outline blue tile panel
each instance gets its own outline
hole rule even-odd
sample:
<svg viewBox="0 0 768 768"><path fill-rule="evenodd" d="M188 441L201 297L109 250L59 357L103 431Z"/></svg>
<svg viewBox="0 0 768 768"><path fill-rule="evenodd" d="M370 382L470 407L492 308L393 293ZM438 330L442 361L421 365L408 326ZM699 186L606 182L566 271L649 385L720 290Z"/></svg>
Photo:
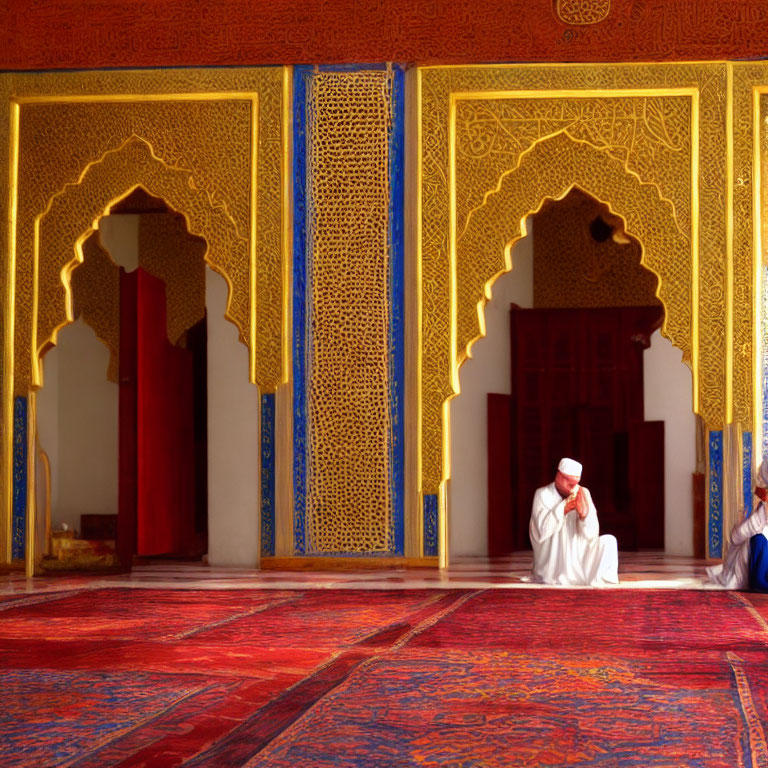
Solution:
<svg viewBox="0 0 768 768"><path fill-rule="evenodd" d="M24 559L26 551L27 490L27 435L28 413L26 397L14 397L13 451L13 499L12 522L12 559Z"/></svg>
<svg viewBox="0 0 768 768"><path fill-rule="evenodd" d="M261 556L273 556L275 552L275 394L266 394L261 396Z"/></svg>
<svg viewBox="0 0 768 768"><path fill-rule="evenodd" d="M708 522L708 553L711 558L722 558L723 517L722 513L723 493L723 446L722 431L710 431L709 436L709 499Z"/></svg>

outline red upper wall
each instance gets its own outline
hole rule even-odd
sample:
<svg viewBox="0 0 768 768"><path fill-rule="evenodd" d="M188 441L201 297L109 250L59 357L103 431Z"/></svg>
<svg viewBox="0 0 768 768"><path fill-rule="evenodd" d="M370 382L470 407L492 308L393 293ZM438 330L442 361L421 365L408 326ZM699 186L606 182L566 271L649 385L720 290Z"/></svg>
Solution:
<svg viewBox="0 0 768 768"><path fill-rule="evenodd" d="M768 57L768 0L613 0L608 18L593 26L569 26L557 18L553 0L85 0L0 0L0 70L28 69L282 64L387 61L430 63L461 63L533 61L591 62L606 61L713 60Z"/></svg>

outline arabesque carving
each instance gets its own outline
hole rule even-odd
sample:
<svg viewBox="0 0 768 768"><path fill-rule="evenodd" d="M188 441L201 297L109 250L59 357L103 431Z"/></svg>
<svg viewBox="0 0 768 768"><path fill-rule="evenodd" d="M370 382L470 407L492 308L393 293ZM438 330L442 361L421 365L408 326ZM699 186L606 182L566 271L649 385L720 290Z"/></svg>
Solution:
<svg viewBox="0 0 768 768"><path fill-rule="evenodd" d="M560 66L512 65L505 67L427 68L420 71L422 130L421 244L422 294L422 492L437 493L449 470L444 464L444 405L458 390L458 367L483 327L483 309L491 282L509 267L510 244L522 235L521 222L548 198L559 198L575 185L597 198L626 221L626 232L641 241L644 265L659 276L658 294L665 306L665 331L694 368L694 404L710 428L720 427L726 415L723 379L729 347L725 333L726 231L722 214L726 201L725 65Z"/></svg>
<svg viewBox="0 0 768 768"><path fill-rule="evenodd" d="M13 75L7 86L19 109L19 172L16 226L15 339L15 391L22 395L31 388L35 354L32 349L35 234L35 220L46 210L52 198L68 185L75 184L86 168L136 135L142 137L169 167L190 169L198 192L209 195L212 207L225 207L235 224L237 237L248 243L247 259L232 261L231 283L249 287L244 304L240 298L229 308L246 340L255 326L251 349L251 376L263 392L273 391L284 378L283 347L284 282L282 180L285 147L283 133L283 69L263 67L243 69L58 72ZM139 182L127 165L123 176L114 183L119 195ZM256 292L251 318L250 288ZM62 316L47 325L54 328ZM251 278L251 260L256 266Z"/></svg>
<svg viewBox="0 0 768 768"><path fill-rule="evenodd" d="M110 354L106 375L108 380L118 384L119 373L120 317L120 269L100 243L98 236L94 233L83 242L82 249L84 260L72 273L71 280L73 303L73 315L75 319L81 316L88 326L92 328L96 336L108 349Z"/></svg>
<svg viewBox="0 0 768 768"><path fill-rule="evenodd" d="M54 197L37 223L40 260L36 270L38 276L37 329L32 383L40 386L39 356L55 342L58 329L74 319L71 303L71 290L68 279L72 271L82 260L82 243L94 230L100 217L109 213L109 207L140 185L153 196L161 198L175 211L183 212L189 232L205 239L208 244L206 261L227 280L230 287L226 316L239 328L241 337L247 345L250 340L250 289L246 274L237 266L248 262L248 240L238 234L234 221L223 205L214 205L209 195L198 187L191 172L185 169L169 166L154 154L148 142L134 136L119 148L108 153L85 170L76 184L70 184ZM125 188L125 179L132 179L131 187Z"/></svg>
<svg viewBox="0 0 768 768"><path fill-rule="evenodd" d="M612 212L626 218L626 232L639 240L643 246L641 264L661 277L656 293L666 307L675 307L676 311L666 314L663 332L682 351L685 362L691 363L691 275L690 241L677 228L671 203L660 198L657 185L641 183L636 175L627 173L619 160L585 142L575 142L563 133L559 133L538 143L522 156L516 168L504 176L498 189L488 196L485 205L472 214L463 237L458 241L456 265L458 279L457 332L458 363L463 362L472 343L481 336L480 314L487 300L488 288L495 277L509 269L508 261L511 245L523 236L520 224L530 212L537 210L545 199L561 199L576 186L601 201L611 201ZM471 300L482 296L480 305Z"/></svg>
<svg viewBox="0 0 768 768"><path fill-rule="evenodd" d="M554 0L556 13L561 21L567 24L580 25L588 25L598 23L607 17L611 9L611 0Z"/></svg>

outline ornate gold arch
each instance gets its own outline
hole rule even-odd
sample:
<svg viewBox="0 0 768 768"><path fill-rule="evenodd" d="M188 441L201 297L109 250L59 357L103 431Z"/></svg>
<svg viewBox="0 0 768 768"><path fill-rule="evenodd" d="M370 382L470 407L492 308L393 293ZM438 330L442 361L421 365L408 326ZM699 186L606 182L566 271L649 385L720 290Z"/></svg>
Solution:
<svg viewBox="0 0 768 768"><path fill-rule="evenodd" d="M238 327L241 340L250 345L250 286L247 272L237 267L248 262L249 244L246 237L238 233L236 224L224 205L213 202L207 192L198 187L190 170L171 166L158 157L147 140L134 135L121 145L85 168L76 183L70 184L51 198L46 209L35 221L34 277L32 343L32 386L40 386L42 382L40 359L49 347L56 344L58 331L74 319L70 281L72 270L83 261L82 245L98 226L98 219L109 214L112 206L140 186L152 195L163 199L172 210L184 216L189 233L205 239L208 245L204 260L225 278L230 288L225 316Z"/></svg>
<svg viewBox="0 0 768 768"><path fill-rule="evenodd" d="M608 205L610 211L624 220L624 231L641 243L641 264L658 276L657 295L666 309L662 333L683 352L683 360L692 368L694 383L694 410L699 411L697 350L692 331L698 321L698 305L692 302L692 286L696 281L697 267L692 256L690 240L679 231L671 202L660 197L658 186L642 183L637 174L628 173L620 161L584 142L575 141L561 132L536 143L521 155L516 167L504 173L480 206L469 214L466 227L456 239L451 266L455 296L452 311L456 318L451 331L454 352L449 378L450 390L423 392L423 423L442 421L442 429L448 431L444 413L446 402L459 393L459 368L471 354L471 346L485 334L484 313L492 285L499 276L512 269L512 245L525 235L525 219L537 212L546 201L563 199L575 186ZM439 468L442 476L438 481L437 473L427 481L440 483L449 473L448 461ZM424 317L425 330L434 324Z"/></svg>
<svg viewBox="0 0 768 768"><path fill-rule="evenodd" d="M724 213L727 197L726 66L705 65L524 65L419 69L419 150L420 156L419 265L421 274L419 359L421 493L439 495L443 523L445 519L445 481L449 475L448 402L459 391L458 370L475 340L484 334L484 309L495 277L511 269L511 245L525 234L523 221L547 199L559 199L576 185L624 218L626 231L642 244L642 264L659 278L657 293L665 308L664 334L680 349L694 376L694 407L710 429L719 429L742 404L733 404L733 358L728 269L728 231ZM443 526L440 542L447 543Z"/></svg>
<svg viewBox="0 0 768 768"><path fill-rule="evenodd" d="M511 269L511 247L525 235L524 220L538 211L546 200L560 200L575 186L609 205L610 212L624 219L624 231L641 242L641 264L658 277L657 295L665 307L664 335L683 352L683 360L694 370L694 408L697 389L696 370L692 363L695 351L691 342L692 317L698 309L690 304L694 269L690 241L678 228L671 202L662 198L656 185L642 183L637 174L628 173L621 162L603 150L572 139L560 132L535 144L521 156L517 166L503 175L482 206L471 213L464 233L457 238L456 253L457 286L457 364L461 365L470 355L471 345L484 335L484 307L490 297L490 287L497 277Z"/></svg>
<svg viewBox="0 0 768 768"><path fill-rule="evenodd" d="M0 425L0 492L5 522L0 533L0 561L11 557L8 535L12 516L13 398L26 397L40 380L39 353L55 341L55 331L71 317L66 271L82 257L72 247L117 200L139 184L164 197L175 210L185 212L189 230L205 238L213 266L224 270L231 287L229 311L249 347L250 377L264 393L273 393L290 378L289 288L290 220L288 201L291 74L287 67L20 73L0 74L0 117L8 129L0 150L4 160L7 193L0 202L6 227L0 228L0 241L4 275L1 299L4 349L0 377L3 416ZM108 153L141 136L147 147L129 146L124 159L132 152L145 153L144 162L153 154L160 163L151 173L160 178L187 169L186 183L167 181L177 198L124 165L125 176L97 189L97 205L89 207L77 189L101 172L92 163L116 161ZM82 206L76 211L53 212L64 194ZM54 250L52 265L47 265L49 240ZM68 218L78 218L78 224L65 231ZM247 239L245 258L240 258L243 240Z"/></svg>

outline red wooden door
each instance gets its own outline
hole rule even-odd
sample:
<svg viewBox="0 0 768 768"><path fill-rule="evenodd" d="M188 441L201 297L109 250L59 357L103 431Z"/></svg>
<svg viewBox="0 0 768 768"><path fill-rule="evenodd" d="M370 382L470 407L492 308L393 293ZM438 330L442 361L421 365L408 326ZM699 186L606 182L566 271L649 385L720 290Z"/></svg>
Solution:
<svg viewBox="0 0 768 768"><path fill-rule="evenodd" d="M489 530L495 531L494 554L529 548L528 529L531 503L535 489L552 481L559 458L567 455L583 462L585 470L584 480L595 500L603 532L616 534L621 548L663 546L663 429L631 426L643 423L643 378L642 353L651 332L662 322L660 307L521 310L513 305L511 316L512 399L510 424L509 477L511 481L511 526L505 527L492 517L503 513L498 498L489 506ZM489 458L490 490L503 486L498 461ZM498 423L494 429L494 445L501 440ZM498 534L508 529L507 541L499 541ZM643 488L641 504L639 495L632 490Z"/></svg>
<svg viewBox="0 0 768 768"><path fill-rule="evenodd" d="M194 472L195 460L193 394L193 356L190 351L173 346L167 339L165 284L139 267L135 272L123 274L121 287L120 498L118 529L118 548L122 563L129 566L132 555L190 555L195 547L195 513Z"/></svg>

